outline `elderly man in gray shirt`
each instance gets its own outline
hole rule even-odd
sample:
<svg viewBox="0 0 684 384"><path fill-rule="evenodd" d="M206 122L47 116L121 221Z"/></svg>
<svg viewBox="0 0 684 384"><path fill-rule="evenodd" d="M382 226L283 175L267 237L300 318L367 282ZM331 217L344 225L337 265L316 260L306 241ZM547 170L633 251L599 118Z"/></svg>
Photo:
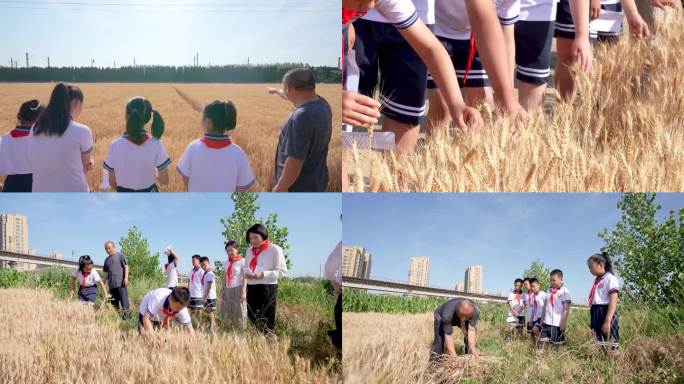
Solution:
<svg viewBox="0 0 684 384"><path fill-rule="evenodd" d="M117 252L115 244L111 241L105 242L105 250L108 255L104 262L103 271L106 274L104 279L107 283L109 288L112 305L118 309L123 309L122 319L126 320L130 318L129 302L127 289L129 276L129 268L126 257L122 254Z"/></svg>
<svg viewBox="0 0 684 384"><path fill-rule="evenodd" d="M473 301L463 298L455 298L447 301L439 306L434 313L434 340L432 346L429 360L432 362L437 360L444 355L444 347L446 346L449 356L456 356L453 340L453 327L461 328L465 335L464 339L465 349L465 354L469 353L479 357L480 353L476 346L476 328L480 313L479 309Z"/></svg>

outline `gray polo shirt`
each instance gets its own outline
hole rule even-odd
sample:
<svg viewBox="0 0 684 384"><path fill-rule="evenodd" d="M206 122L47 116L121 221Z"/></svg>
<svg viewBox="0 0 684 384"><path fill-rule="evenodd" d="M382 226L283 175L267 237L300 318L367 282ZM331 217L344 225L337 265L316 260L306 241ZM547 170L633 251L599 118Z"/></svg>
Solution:
<svg viewBox="0 0 684 384"><path fill-rule="evenodd" d="M440 305L435 311L435 318L440 318L442 328L445 334L452 334L453 328L454 326L461 328L462 326L460 318L455 313L460 302L468 299L460 298L453 298ZM478 307L475 304L473 314L470 320L467 320L465 325L469 326L476 327L480 312Z"/></svg>
<svg viewBox="0 0 684 384"><path fill-rule="evenodd" d="M115 288L121 287L123 285L124 273L124 266L127 265L127 260L125 256L118 252L113 255L107 257L104 262L103 271L108 273L108 285L110 289Z"/></svg>
<svg viewBox="0 0 684 384"><path fill-rule="evenodd" d="M327 163L328 148L332 133L332 111L326 100L319 96L318 98L301 105L292 112L282 128L276 152L275 167L275 183L279 180L282 174L287 156L304 162L299 176L288 190L292 192L326 192L329 177Z"/></svg>

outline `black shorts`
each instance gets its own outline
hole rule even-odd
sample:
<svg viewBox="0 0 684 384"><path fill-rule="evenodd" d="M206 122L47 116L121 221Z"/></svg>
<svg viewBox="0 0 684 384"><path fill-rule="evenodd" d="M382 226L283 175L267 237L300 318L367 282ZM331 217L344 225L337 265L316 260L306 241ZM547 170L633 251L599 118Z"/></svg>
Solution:
<svg viewBox="0 0 684 384"><path fill-rule="evenodd" d="M532 322L528 322L527 325L527 332L530 333L532 332L533 328L538 327L536 328L541 329L541 318L537 319Z"/></svg>
<svg viewBox="0 0 684 384"><path fill-rule="evenodd" d="M94 303L96 302L97 294L97 286L93 285L93 286L86 287L84 288L80 288L78 292L78 297L79 301L84 302Z"/></svg>
<svg viewBox="0 0 684 384"><path fill-rule="evenodd" d="M204 300L201 298L191 298L189 303L188 306L189 309L200 309L204 308Z"/></svg>
<svg viewBox="0 0 684 384"><path fill-rule="evenodd" d="M213 312L216 308L216 299L207 299L204 305L204 309L209 312Z"/></svg>
<svg viewBox="0 0 684 384"><path fill-rule="evenodd" d="M550 78L550 68L551 50L553 31L553 21L533 21L519 20L515 25L514 35L515 39L515 48L516 78L520 81L531 84L546 84Z"/></svg>
<svg viewBox="0 0 684 384"><path fill-rule="evenodd" d="M5 180L2 192L32 192L32 180L33 182L32 174L16 174L12 175L8 175Z"/></svg>
<svg viewBox="0 0 684 384"><path fill-rule="evenodd" d="M491 86L482 63L476 50L468 75L464 83L464 78L470 53L470 40L460 40L436 36L445 48L450 58L458 80L460 88L479 88ZM428 89L434 89L438 88L436 84L432 78L431 74L428 74L427 83Z"/></svg>
<svg viewBox="0 0 684 384"><path fill-rule="evenodd" d="M524 316L518 316L517 319L516 327L519 328L521 328L525 326L526 322L526 317Z"/></svg>
<svg viewBox="0 0 684 384"><path fill-rule="evenodd" d="M608 309L608 305L592 305L590 309L590 326L596 337L596 341L597 345L615 350L619 348L619 316L617 312L614 315L611 324L610 335L607 335L601 330L606 317Z"/></svg>
<svg viewBox="0 0 684 384"><path fill-rule="evenodd" d="M575 39L575 29L571 14L569 0L560 0L557 5L556 18L554 32L554 37L558 38ZM603 31L598 31L590 27L589 36L591 41L594 43L599 42L615 42L622 32L622 27L618 33ZM615 4L602 4L600 9L619 12L623 11L619 2ZM601 19L600 14L598 19Z"/></svg>
<svg viewBox="0 0 684 384"><path fill-rule="evenodd" d="M546 324L543 324L541 332L539 336L539 341L543 343L550 343L556 346L565 345L565 336L563 331L561 331L560 327Z"/></svg>
<svg viewBox="0 0 684 384"><path fill-rule="evenodd" d="M354 76L353 71L358 71L358 92L369 97L373 97L375 90L379 87L379 100L382 105L382 113L386 116L401 123L413 126L421 124L426 108L425 94L426 96L427 67L413 49L399 33L393 24L359 19L353 23L356 35L353 51L348 55L347 76ZM347 84L350 90L354 90L349 80Z"/></svg>

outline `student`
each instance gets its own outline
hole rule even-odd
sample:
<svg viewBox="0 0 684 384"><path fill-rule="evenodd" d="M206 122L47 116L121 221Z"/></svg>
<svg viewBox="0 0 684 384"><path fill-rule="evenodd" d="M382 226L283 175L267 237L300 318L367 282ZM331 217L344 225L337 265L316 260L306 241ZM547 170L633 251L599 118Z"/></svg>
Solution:
<svg viewBox="0 0 684 384"><path fill-rule="evenodd" d="M169 181L168 167L171 161L160 139L164 131L164 121L158 111L154 110L150 101L142 97L134 97L126 103L126 131L122 136L113 141L109 148L103 166L109 175L109 184L118 192L158 192L157 180L163 185L167 185ZM145 125L152 120L151 129L151 137L145 129Z"/></svg>
<svg viewBox="0 0 684 384"><path fill-rule="evenodd" d="M178 284L178 278L179 274L178 269L178 262L179 258L172 249L168 248L165 251L166 256L167 254L168 262L164 265L164 269L166 278L166 284L167 288L171 289L175 288Z"/></svg>
<svg viewBox="0 0 684 384"><path fill-rule="evenodd" d="M30 100L22 104L17 115L17 124L15 128L3 136L3 140L0 140L0 178L5 175L4 188L0 187L0 191L5 192L31 192L32 188L32 173L27 148L31 127L43 112L45 108L38 100Z"/></svg>
<svg viewBox="0 0 684 384"><path fill-rule="evenodd" d="M103 270L109 289L111 303L118 311L120 307L123 310L122 317L125 321L130 318L129 309L130 307L128 297L129 267L127 261L126 256L118 252L113 241L107 241L105 244L105 250L108 255L104 261Z"/></svg>
<svg viewBox="0 0 684 384"><path fill-rule="evenodd" d="M556 44L558 56L555 73L556 86L562 99L568 101L574 96L574 81L571 71L573 64L578 61L581 70L588 73L592 68L590 52L589 39L593 42L607 42L614 41L622 32L621 22L617 32L604 30L594 24L585 24L590 20L602 19L601 10L621 13L623 9L633 35L638 38L648 36L648 27L639 14L634 0L600 0L600 9L592 5L590 15L586 14L589 5L584 0L580 1L560 0L557 7L554 35L557 39ZM606 13L604 18L610 17ZM578 20L575 24L574 20Z"/></svg>
<svg viewBox="0 0 684 384"><path fill-rule="evenodd" d="M106 301L107 297L107 291L104 284L97 271L93 271L93 261L89 255L84 255L79 258L79 267L72 272L70 281L69 294L69 299L72 299L75 288L75 284L79 283L78 298L80 303L85 304L94 305L97 297L97 285L99 285Z"/></svg>
<svg viewBox="0 0 684 384"><path fill-rule="evenodd" d="M508 294L507 304L509 311L507 321L511 335L517 330L520 336L522 336L522 331L525 324L525 298L522 289L522 279L516 278L514 282L514 289Z"/></svg>
<svg viewBox="0 0 684 384"><path fill-rule="evenodd" d="M215 100L205 106L202 113L201 125L203 132L203 137L192 142L185 150L177 166L177 170L183 179L187 192L241 192L248 191L255 184L255 178L248 159L242 148L233 142L227 133L235 129L237 121L237 112L234 104L230 101Z"/></svg>
<svg viewBox="0 0 684 384"><path fill-rule="evenodd" d="M531 339L533 345L536 346L542 327L541 320L542 312L545 300L545 292L541 291L539 280L531 277L530 282L531 289L528 298L528 321L527 326Z"/></svg>
<svg viewBox="0 0 684 384"><path fill-rule="evenodd" d="M247 299L248 317L250 321L257 329L265 334L273 334L275 326L278 286L278 279L286 276L287 270L286 262L282 248L268 241L268 229L262 224L255 224L246 231L246 241L251 245L246 252L245 260L247 267L245 274L247 281Z"/></svg>
<svg viewBox="0 0 684 384"><path fill-rule="evenodd" d="M240 256L236 241L230 240L225 243L224 249L227 255L227 259L224 263L223 269L227 272L221 289L221 309L220 313L222 322L226 324L230 323L236 325L241 329L244 329L246 325L247 309L246 301L247 295L247 283L245 277L245 272L246 266L244 258Z"/></svg>
<svg viewBox="0 0 684 384"><path fill-rule="evenodd" d="M93 169L94 162L92 157L93 139L90 128L75 121L82 111L84 97L80 89L74 86L59 83L54 88L48 105L34 125L28 139L27 151L33 175L32 192L89 192L85 174Z"/></svg>
<svg viewBox="0 0 684 384"><path fill-rule="evenodd" d="M190 315L186 307L189 302L190 297L188 289L184 287L177 287L172 290L167 288L159 288L151 291L144 295L140 305L139 312L138 330L141 334L150 335L156 330L162 328L168 328L170 319L176 319L183 327L188 332L194 336L194 329L193 329Z"/></svg>
<svg viewBox="0 0 684 384"><path fill-rule="evenodd" d="M283 77L282 84L283 88L282 96L293 104L294 109L281 129L275 159L275 183L274 192L325 192L328 186L329 176L327 163L328 149L332 134L332 111L327 101L316 93L316 83L313 71L308 68L296 68L287 72Z"/></svg>
<svg viewBox="0 0 684 384"><path fill-rule="evenodd" d="M617 277L613 274L611 260L606 252L602 252L593 255L588 258L587 263L590 273L596 277L591 289L588 302L590 306L590 325L598 345L602 347L604 351L611 350L617 350L619 347L619 317L617 310L619 287L619 283Z"/></svg>
<svg viewBox="0 0 684 384"><path fill-rule="evenodd" d="M560 346L565 344L565 332L570 311L571 299L569 290L563 284L563 272L557 268L550 272L550 286L549 291L546 295L544 305L542 311L542 328L539 339L545 349L549 343L555 346Z"/></svg>
<svg viewBox="0 0 684 384"><path fill-rule="evenodd" d="M434 338L430 354L429 361L434 362L440 359L444 354L445 346L449 356L456 357L453 339L453 328L460 328L464 333L464 345L465 353L477 356L483 355L476 346L477 331L476 329L480 312L478 307L473 301L463 298L453 298L440 305L434 312Z"/></svg>
<svg viewBox="0 0 684 384"><path fill-rule="evenodd" d="M190 301L188 305L189 310L193 313L193 318L197 319L196 320L198 330L201 325L201 313L204 307L203 294L202 278L204 274L204 270L202 268L200 262L201 256L196 254L192 256L191 261L193 269L191 270L189 284Z"/></svg>
<svg viewBox="0 0 684 384"><path fill-rule="evenodd" d="M204 310L210 315L210 331L215 333L216 327L215 315L216 305L216 298L215 275L211 266L209 258L204 256L199 259L204 273L202 276L202 281L203 293L202 298L204 305Z"/></svg>

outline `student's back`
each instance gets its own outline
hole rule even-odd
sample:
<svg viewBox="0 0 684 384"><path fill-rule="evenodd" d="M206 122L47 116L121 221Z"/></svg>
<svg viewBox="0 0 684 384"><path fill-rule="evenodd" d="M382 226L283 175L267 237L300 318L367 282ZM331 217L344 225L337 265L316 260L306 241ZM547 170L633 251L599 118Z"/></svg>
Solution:
<svg viewBox="0 0 684 384"><path fill-rule="evenodd" d="M139 145L132 142L127 137L120 137L112 142L109 148L107 156L104 165L105 169L116 174L116 181L118 186L136 190L147 188L155 184L157 171L165 169L171 162L167 153L161 141L153 137L149 137L146 141Z"/></svg>
<svg viewBox="0 0 684 384"><path fill-rule="evenodd" d="M318 95L317 99L307 102L294 109L281 131L276 157L276 173L275 182L279 180L287 156L303 161L302 168L298 178L289 189L290 192L326 192L329 177L327 163L328 148L332 133L332 111L326 100Z"/></svg>
<svg viewBox="0 0 684 384"><path fill-rule="evenodd" d="M92 133L89 127L71 120L63 136L42 134L36 135L32 130L28 140L28 154L33 174L33 192L88 192L89 190L83 166L82 156L91 152L93 147Z"/></svg>
<svg viewBox="0 0 684 384"><path fill-rule="evenodd" d="M0 138L0 174L11 175L26 175L32 173L28 151L28 135L31 129L27 127L18 127Z"/></svg>
<svg viewBox="0 0 684 384"><path fill-rule="evenodd" d="M240 188L249 188L254 182L254 176L247 157L241 147L233 143L222 148L212 148L199 139L192 142L187 148L178 164L178 170L189 179L188 192L233 192Z"/></svg>

